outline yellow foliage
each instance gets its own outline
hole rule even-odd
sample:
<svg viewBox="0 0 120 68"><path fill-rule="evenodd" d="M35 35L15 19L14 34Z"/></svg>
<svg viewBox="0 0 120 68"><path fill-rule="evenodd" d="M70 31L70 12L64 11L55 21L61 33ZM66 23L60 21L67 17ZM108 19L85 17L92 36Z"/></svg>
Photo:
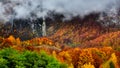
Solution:
<svg viewBox="0 0 120 68"><path fill-rule="evenodd" d="M67 52L64 53L65 59L69 62L73 61L72 60L72 59L69 53Z"/></svg>
<svg viewBox="0 0 120 68"><path fill-rule="evenodd" d="M111 56L110 60L114 63L115 67L115 68L119 68L118 64L117 57L114 52Z"/></svg>
<svg viewBox="0 0 120 68"><path fill-rule="evenodd" d="M73 64L71 64L73 63L69 64L68 68L74 68Z"/></svg>
<svg viewBox="0 0 120 68"><path fill-rule="evenodd" d="M91 63L87 63L82 66L77 68L95 68L94 65L91 64Z"/></svg>
<svg viewBox="0 0 120 68"><path fill-rule="evenodd" d="M45 50L47 53L51 54L61 62L64 62L68 64L68 68L96 68L94 67L99 68L111 68L111 67L115 68L119 68L118 63L118 59L120 58L116 58L119 57L119 52L118 54L114 53L115 52L117 52L112 49L112 47L108 47L96 48L83 48L83 49L78 47L74 48L73 48L66 46L62 47L59 43L57 44L54 44L57 42L54 42L51 40L47 38L35 38L31 40L24 41L20 41L20 40L18 37L17 39L12 36L10 36L10 37L6 39L0 38L0 46L1 48L8 47L13 47L13 48L21 51L25 49L27 49L32 51L36 50L35 51ZM55 45L55 47L60 47L58 51L58 49L51 48L54 46ZM107 44L107 42L104 43ZM48 47L45 46L48 45ZM52 47L50 47L51 45ZM115 56L117 55L117 57Z"/></svg>
<svg viewBox="0 0 120 68"><path fill-rule="evenodd" d="M79 60L78 64L79 62L79 66L83 65L85 63L89 62L93 63L94 61L91 50L89 49L83 49L81 53L80 52Z"/></svg>
<svg viewBox="0 0 120 68"><path fill-rule="evenodd" d="M116 57L115 53L112 53L110 59L101 66L100 68L111 68L111 63L113 67L114 68L119 68L117 61L117 57Z"/></svg>
<svg viewBox="0 0 120 68"><path fill-rule="evenodd" d="M57 56L56 51L53 51L52 54L55 58Z"/></svg>
<svg viewBox="0 0 120 68"><path fill-rule="evenodd" d="M110 60L113 61L114 64L117 64L117 58L114 52L111 56Z"/></svg>
<svg viewBox="0 0 120 68"><path fill-rule="evenodd" d="M66 62L69 66L69 68L74 68L74 67L72 63L72 58L68 51L64 51L59 53L59 57L63 57L64 62Z"/></svg>

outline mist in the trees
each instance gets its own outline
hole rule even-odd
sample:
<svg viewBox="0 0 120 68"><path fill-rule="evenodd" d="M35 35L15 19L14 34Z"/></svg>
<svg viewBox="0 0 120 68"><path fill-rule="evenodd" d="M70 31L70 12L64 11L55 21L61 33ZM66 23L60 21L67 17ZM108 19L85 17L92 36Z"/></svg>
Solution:
<svg viewBox="0 0 120 68"><path fill-rule="evenodd" d="M119 6L119 4L116 4L120 1L118 0L90 0L92 1L86 0L43 0L41 4L41 0L1 0L0 3L0 11L1 9L0 13L1 17L0 18L1 22L2 20L9 21L9 20L12 16L10 15L12 15L12 11L16 12L15 18L24 18L22 19L27 18L33 18L33 19L44 16L47 16L47 12L51 11L55 11L63 14L67 17L69 18L69 16L74 16L78 15L83 16L90 13L95 11L96 12L102 12L108 10L112 8L115 8ZM41 7L43 8L43 12L41 12ZM43 4L42 6L40 5Z"/></svg>
<svg viewBox="0 0 120 68"><path fill-rule="evenodd" d="M72 17L76 16L85 17L83 16L88 15L93 12L97 12L99 13L103 12L107 13L108 12L112 9L114 8L116 11L119 6L119 0L90 0L92 1L86 0L0 0L0 23L3 23L10 22L13 28L14 23L13 19L26 19L31 20L29 21L35 20L39 18L43 18L43 16L45 20L46 18L47 17L49 12L52 11L59 13L64 15L64 20L68 19L69 21ZM41 24L42 28L42 36L46 36L46 23L43 19L43 23ZM33 28L33 32L35 32L34 29L35 28L37 27L32 25L35 25L30 23L28 24L31 24L31 28Z"/></svg>

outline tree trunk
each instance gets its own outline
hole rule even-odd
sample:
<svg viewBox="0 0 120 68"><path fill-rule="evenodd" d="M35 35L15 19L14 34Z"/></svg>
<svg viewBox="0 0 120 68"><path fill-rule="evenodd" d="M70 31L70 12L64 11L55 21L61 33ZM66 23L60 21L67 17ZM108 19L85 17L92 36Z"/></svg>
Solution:
<svg viewBox="0 0 120 68"><path fill-rule="evenodd" d="M42 29L42 36L46 36L47 35L46 32L46 25L45 18L43 16L43 20Z"/></svg>

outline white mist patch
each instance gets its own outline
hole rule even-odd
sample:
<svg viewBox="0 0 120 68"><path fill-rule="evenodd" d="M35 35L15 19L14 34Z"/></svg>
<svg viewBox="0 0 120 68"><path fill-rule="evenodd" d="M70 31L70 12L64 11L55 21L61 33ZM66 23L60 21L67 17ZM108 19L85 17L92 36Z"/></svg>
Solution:
<svg viewBox="0 0 120 68"><path fill-rule="evenodd" d="M5 20L5 22L10 20L13 16L14 14L14 17L19 19L20 18L38 18L43 16L47 16L47 14L49 11L53 11L64 14L68 19L72 16L78 16L76 15L82 16L86 15L92 12L106 12L104 11L108 10L112 8L115 8L119 6L120 5L116 3L120 2L119 0L0 0L0 21Z"/></svg>
<svg viewBox="0 0 120 68"><path fill-rule="evenodd" d="M56 0L58 1L54 0L45 0L44 7L50 10L56 10L56 12L68 13L72 13L74 15L82 15L89 14L89 13L94 11L99 12L104 11L111 5L115 7L116 7L116 0Z"/></svg>

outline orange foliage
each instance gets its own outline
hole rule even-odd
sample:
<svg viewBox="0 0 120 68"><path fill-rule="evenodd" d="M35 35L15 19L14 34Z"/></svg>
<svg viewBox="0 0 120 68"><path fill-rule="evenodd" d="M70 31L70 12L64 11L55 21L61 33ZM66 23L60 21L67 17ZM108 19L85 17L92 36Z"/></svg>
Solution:
<svg viewBox="0 0 120 68"><path fill-rule="evenodd" d="M3 40L0 46L3 47L7 47L16 46L20 46L21 44L21 42L19 38L15 39L13 36L9 36L9 37Z"/></svg>
<svg viewBox="0 0 120 68"><path fill-rule="evenodd" d="M113 52L114 53L116 52L110 47L105 47L103 48L88 48L84 49L78 48L72 48L65 50L60 51L62 52L58 52L60 53L56 55L55 53L55 56L62 62L66 62L66 63L70 65L68 66L73 66L74 68L78 68L84 65L85 64L89 64L90 63L96 67L94 68L99 68L101 64L102 64L108 60L109 60Z"/></svg>
<svg viewBox="0 0 120 68"><path fill-rule="evenodd" d="M38 45L36 46L43 45L48 45L53 46L54 45L53 41L49 39L44 37L45 38L35 38L29 41L30 44L33 45Z"/></svg>
<svg viewBox="0 0 120 68"><path fill-rule="evenodd" d="M21 44L20 38L17 38L16 40L16 44L18 45L22 45Z"/></svg>
<svg viewBox="0 0 120 68"><path fill-rule="evenodd" d="M7 47L11 47L17 50L22 51L26 49L29 50L38 52L42 50L46 51L48 54L52 55L60 61L63 62L67 63L69 67L74 68L79 68L83 67L83 68L88 66L91 67L100 68L98 67L103 66L109 64L104 62L108 61L107 62L109 61L110 63L110 60L114 61L114 62L115 66L119 67L118 66L120 61L119 57L120 59L120 52L114 50L110 47L94 48L83 48L83 49L78 47L72 48L68 46L64 46L64 45L60 48L56 47L55 43L51 40L47 38L43 37L45 38L35 38L31 40L24 41L20 41L20 39L19 38L15 38L12 36L8 37L10 38L3 39L5 38L0 38L0 47L2 48ZM113 55L112 54L116 54L114 55ZM111 55L113 56L111 57ZM113 60L117 60L115 61Z"/></svg>
<svg viewBox="0 0 120 68"><path fill-rule="evenodd" d="M16 41L16 40L13 36L9 36L7 39L13 43L17 42Z"/></svg>
<svg viewBox="0 0 120 68"><path fill-rule="evenodd" d="M6 39L4 40L3 41L0 46L1 48L13 46L13 44L10 40Z"/></svg>
<svg viewBox="0 0 120 68"><path fill-rule="evenodd" d="M120 66L120 52L118 51L115 52L115 53L117 57L119 68Z"/></svg>

